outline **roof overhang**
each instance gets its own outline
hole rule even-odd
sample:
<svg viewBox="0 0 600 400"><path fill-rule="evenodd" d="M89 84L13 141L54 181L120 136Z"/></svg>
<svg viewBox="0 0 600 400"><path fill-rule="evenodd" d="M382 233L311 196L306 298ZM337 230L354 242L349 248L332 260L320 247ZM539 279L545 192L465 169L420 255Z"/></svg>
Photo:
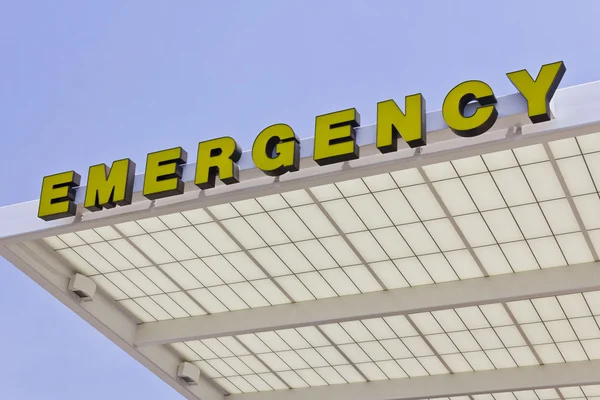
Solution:
<svg viewBox="0 0 600 400"><path fill-rule="evenodd" d="M594 231L597 227L581 212L578 194L571 192L575 184L562 167L562 158L555 151L557 141L600 133L600 82L558 90L553 101L554 120L534 125L528 123L526 104L520 94L498 98L499 120L488 133L469 139L457 138L445 125L440 112L428 113L429 143L418 150L407 147L385 155L375 149L375 125L358 128L361 159L327 166L317 166L312 160L312 139L302 140L301 171L274 178L265 176L255 168L247 151L240 160L241 182L231 186L222 185L202 192L193 183L194 163L184 166L185 194L153 201L141 197L142 174L135 177L135 193L132 205L92 213L81 207L83 187L77 192L78 216L49 222L37 218L38 201L34 201L0 208L0 254L24 273L188 399L218 400L226 394L239 400L282 400L296 396L334 399L367 397L378 400L450 397L600 384L600 369L595 352L600 338L575 336L575 340L542 342L529 331L530 326L564 323L577 326L573 319L592 321L597 316L592 306L588 315L573 316L563 307L563 318L546 320L539 308L535 322L524 322L518 310L532 299L541 299L539 303L573 298L600 290L600 277ZM509 274L491 273L478 247L474 245L458 214L445 201L431 167L451 161L528 147L541 144L543 164L548 167L564 195L558 198L573 216L573 231L557 232L551 220L552 234L544 238L555 240L565 263L547 269L540 260L536 269L514 266ZM346 230L316 191L315 187L409 170L417 171L422 186L440 208L441 216L414 222L426 226L431 221L444 221L462 244L455 248L444 249L442 244L436 253L448 261L451 253L474 259L475 275L466 277L457 276L450 281L424 285L408 283L413 287L394 287L381 276L374 265L385 261L370 259L353 238L354 231ZM271 276L254 251L229 229L228 221L210 208L297 190L307 192L310 202L325 219L343 245L356 255L366 274L381 286L379 290L361 290L356 294L325 296L299 302L276 275ZM206 288L188 289L165 271L165 265L184 262L174 255L174 262L160 262L147 253L133 235L118 229L116 225L197 210L203 209L220 232L224 231L240 253L259 266L261 276L287 295L282 304L214 312L189 292ZM142 268L153 268L168 278L182 296L202 308L196 316L172 317L144 323L124 302L138 297L116 298L113 293L100 287L92 302L84 302L68 289L69 277L83 270L42 239L111 226L120 239L150 262ZM281 370L241 337L249 334L279 335L280 331L306 327L313 328L327 343L322 345L342 357L339 365L329 360L326 367L313 366L308 359L301 360L313 374L322 370L314 382L326 382L329 376L340 376L345 383L312 388L309 374L299 375L293 367ZM243 372L229 376L221 371L215 379L206 368L197 385L189 385L176 375L179 363L185 360L197 362L201 367L228 358L212 348L218 358L187 359L185 352L194 353L186 342L226 337L239 345L240 355L227 348L232 358L253 357L261 366L248 375L277 390L265 392L243 379ZM374 338L368 342L380 347L387 340L409 343L408 338L422 341L426 347L421 355L412 349L406 358L377 359L365 349L364 343L348 330L352 343L334 337L329 328L339 323L351 323L403 316L416 334L385 339L370 331ZM510 354L514 367L496 367L492 370L478 370L470 360L468 372L461 370L455 357L464 357L463 351L444 353L433 339L459 332L475 337L477 329L514 331L523 344L502 343L502 348L481 348L468 354L487 357L494 363L492 352ZM495 325L491 309L481 311L487 320L486 328L472 328L465 319L463 331L448 331L441 321L442 331L428 331L419 318L432 318L430 312L457 312L482 305L497 306L508 322ZM521 232L521 239L502 241L488 247L500 248L521 242L531 246L539 238ZM364 367L345 346L355 346L371 358ZM390 360L410 378L393 377L384 367ZM259 392L236 394L229 389L239 381ZM549 361L548 345L560 350L563 362ZM409 363L417 363L428 376L411 375ZM578 358L567 351L569 346L583 349L586 359ZM103 237L97 242L79 239L86 248L111 241ZM269 355L297 351L291 343L283 341L289 350L270 350ZM371 363L381 369L382 380L370 374ZM349 267L336 259L338 272L349 273ZM110 272L99 272L102 276L129 270L111 266ZM570 246L586 256L570 255L563 248ZM584 159L590 154L580 149L573 157ZM310 235L314 243L329 236ZM420 259L431 254L416 252L413 258ZM291 372L304 383L296 387ZM269 251L277 246L263 238ZM302 351L321 349L313 343ZM300 242L290 238L286 243L296 246ZM234 207L238 216L243 221L245 214ZM535 165L518 161L519 168ZM533 205L539 207L543 201L536 197ZM510 214L516 206L509 204L505 208ZM152 237L152 230L142 231L144 236ZM269 379L284 386L275 388ZM372 235L376 228L363 228ZM169 226L168 233L179 229ZM68 243L67 249L79 247Z"/></svg>

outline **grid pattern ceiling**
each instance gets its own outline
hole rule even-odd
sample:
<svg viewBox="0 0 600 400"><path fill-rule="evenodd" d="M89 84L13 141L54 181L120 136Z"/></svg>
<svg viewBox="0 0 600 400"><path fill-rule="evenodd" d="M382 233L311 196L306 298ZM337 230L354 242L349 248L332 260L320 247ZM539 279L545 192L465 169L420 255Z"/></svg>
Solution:
<svg viewBox="0 0 600 400"><path fill-rule="evenodd" d="M560 296L443 310L306 327L182 342L171 344L185 360L193 362L208 376L215 380L230 393L250 392L286 388L294 388L488 370L600 359L600 292L588 292Z"/></svg>
<svg viewBox="0 0 600 400"><path fill-rule="evenodd" d="M474 400L557 400L561 399L572 400L596 400L600 399L600 385L590 385L586 386L578 386L555 388L536 390L530 390L510 392L505 392L489 394L484 394L469 396L459 396L429 399L430 400L471 400L471 398Z"/></svg>
<svg viewBox="0 0 600 400"><path fill-rule="evenodd" d="M80 273L88 276L142 323L334 297L598 261L600 246L600 133L520 148L300 190L45 238L45 242ZM183 359L192 362L230 394L349 383L600 359L600 291L571 295L478 306L200 340L170 344ZM474 396L486 400L497 397L546 400L559 398L555 389ZM594 389L562 388L573 394L563 398L593 398Z"/></svg>
<svg viewBox="0 0 600 400"><path fill-rule="evenodd" d="M435 283L595 261L600 244L600 199L597 190L600 178L600 135L595 134L549 143L550 153L542 144L412 169L237 202L46 238L46 242L80 272L91 277L114 298L144 322L177 318ZM553 161L566 184L561 186Z"/></svg>

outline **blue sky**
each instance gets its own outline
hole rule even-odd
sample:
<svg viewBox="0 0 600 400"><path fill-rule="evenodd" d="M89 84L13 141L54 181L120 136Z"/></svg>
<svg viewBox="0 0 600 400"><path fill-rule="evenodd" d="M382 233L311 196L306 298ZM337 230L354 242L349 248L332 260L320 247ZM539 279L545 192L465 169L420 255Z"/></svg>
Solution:
<svg viewBox="0 0 600 400"><path fill-rule="evenodd" d="M375 122L376 102L420 92L426 97L429 110L439 109L446 92L462 80L481 79L490 84L498 96L515 92L504 73L527 67L534 75L542 64L563 60L568 68L561 87L600 80L598 1L523 0L484 2L475 0L381 1L182 1L118 1L86 2L56 0L41 2L5 1L0 4L0 158L0 206L38 198L42 176L73 169L85 176L88 166L130 156L142 170L146 153L179 145L188 150L192 162L197 141L224 135L234 136L246 150L258 132L273 123L289 123L300 137L312 136L315 115L355 106L361 114L363 125ZM87 399L180 399L179 395L4 260L0 260L0 399L63 399L85 393Z"/></svg>

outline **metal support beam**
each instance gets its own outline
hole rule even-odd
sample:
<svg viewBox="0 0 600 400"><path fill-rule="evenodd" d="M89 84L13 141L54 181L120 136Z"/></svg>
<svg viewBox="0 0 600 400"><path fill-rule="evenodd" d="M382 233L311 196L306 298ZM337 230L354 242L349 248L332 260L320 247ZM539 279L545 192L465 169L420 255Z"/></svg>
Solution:
<svg viewBox="0 0 600 400"><path fill-rule="evenodd" d="M539 365L544 365L544 363L531 341L525 332L510 308L507 303L503 303L502 306L523 339L530 350L534 356Z"/></svg>
<svg viewBox="0 0 600 400"><path fill-rule="evenodd" d="M369 318L429 311L481 304L497 303L563 294L600 290L600 263L588 263L579 265L532 271L415 287L398 289L266 307L173 320L148 323L139 325L135 341L136 346L152 345L199 339L314 325Z"/></svg>
<svg viewBox="0 0 600 400"><path fill-rule="evenodd" d="M38 284L100 332L186 398L190 400L224 400L224 392L211 381L202 378L197 386L191 386L181 381L176 375L178 365L182 360L166 346L158 346L143 348L136 348L133 344L136 332L136 322L110 298L100 291L95 294L93 301L89 302L83 302L74 294L67 290L70 272L63 264L58 256L37 243L28 243L0 247L0 254Z"/></svg>
<svg viewBox="0 0 600 400"><path fill-rule="evenodd" d="M495 370L399 379L372 382L325 386L302 389L231 395L229 400L366 400L408 400L470 395L516 391L596 384L600 383L600 360L504 369Z"/></svg>
<svg viewBox="0 0 600 400"><path fill-rule="evenodd" d="M408 322L421 338L422 338L426 345L438 360L451 375L453 373L452 369L447 363L442 356L432 344L429 339L415 323L411 317L407 315L406 318Z"/></svg>

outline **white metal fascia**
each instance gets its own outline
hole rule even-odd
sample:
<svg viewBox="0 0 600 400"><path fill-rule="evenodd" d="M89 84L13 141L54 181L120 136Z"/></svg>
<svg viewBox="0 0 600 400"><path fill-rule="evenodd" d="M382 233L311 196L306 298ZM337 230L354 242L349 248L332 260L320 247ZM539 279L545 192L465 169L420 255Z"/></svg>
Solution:
<svg viewBox="0 0 600 400"><path fill-rule="evenodd" d="M447 129L432 132L428 145L421 148L417 155L414 149L404 148L392 153L378 154L374 149L375 125L361 127L358 136L362 145L360 159L317 168L307 154L312 154L312 138L301 141L304 147L300 171L286 174L275 179L267 176L252 168L251 162L241 174L241 182L232 186L221 185L209 190L201 191L193 185L194 164L185 165L184 174L186 193L180 195L152 201L142 198L137 191L132 205L91 213L79 206L78 216L47 222L37 218L38 200L0 208L0 245L41 238L47 236L87 229L220 204L352 179L467 157L586 134L600 132L600 115L596 112L600 107L600 81L579 86L558 90L553 101L556 119L540 124L522 126L522 134L507 136L507 130L514 125L526 123L526 113L513 113L523 109L523 100L518 94L499 98L499 103L508 102L511 108L491 131L474 138L458 138ZM433 128L443 128L439 112L428 113L428 120L436 121ZM137 175L136 180L136 190L140 190L142 175ZM245 152L246 159L250 156Z"/></svg>
<svg viewBox="0 0 600 400"><path fill-rule="evenodd" d="M308 388L233 395L229 396L229 400L366 400L406 400L444 398L459 396L551 388L596 384L600 383L600 360L596 360L536 366L502 369L478 372L471 372L421 377L376 381L364 383L343 384Z"/></svg>
<svg viewBox="0 0 600 400"><path fill-rule="evenodd" d="M224 392L211 381L203 377L196 386L188 385L177 378L177 368L182 360L166 346L155 346L143 348L138 348L133 345L137 324L128 313L119 307L117 303L102 292L97 292L91 302L84 302L78 297L67 289L70 273L54 252L50 251L37 243L20 243L0 248L0 254L38 284L109 339L173 388L188 400L224 400Z"/></svg>
<svg viewBox="0 0 600 400"><path fill-rule="evenodd" d="M336 322L414 313L469 306L479 304L487 304L573 293L600 290L600 263L588 263L579 265L532 271L407 288L338 297L265 307L164 321L139 324L134 344L138 346L144 346L200 339L331 323Z"/></svg>

